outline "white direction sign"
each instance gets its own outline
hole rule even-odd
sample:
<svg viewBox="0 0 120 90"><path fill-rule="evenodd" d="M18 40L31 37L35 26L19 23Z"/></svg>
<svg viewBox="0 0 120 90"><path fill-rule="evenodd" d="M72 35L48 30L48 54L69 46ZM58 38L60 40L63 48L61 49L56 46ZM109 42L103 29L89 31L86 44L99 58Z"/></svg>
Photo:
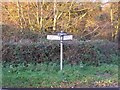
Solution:
<svg viewBox="0 0 120 90"><path fill-rule="evenodd" d="M50 40L60 40L60 36L56 35L47 35L47 39ZM73 36L74 35L65 35L64 37L63 35L63 40L72 40Z"/></svg>
<svg viewBox="0 0 120 90"><path fill-rule="evenodd" d="M47 39L50 40L60 40L60 36L56 35L47 35Z"/></svg>
<svg viewBox="0 0 120 90"><path fill-rule="evenodd" d="M72 40L73 36L74 35L67 35L63 37L63 40Z"/></svg>

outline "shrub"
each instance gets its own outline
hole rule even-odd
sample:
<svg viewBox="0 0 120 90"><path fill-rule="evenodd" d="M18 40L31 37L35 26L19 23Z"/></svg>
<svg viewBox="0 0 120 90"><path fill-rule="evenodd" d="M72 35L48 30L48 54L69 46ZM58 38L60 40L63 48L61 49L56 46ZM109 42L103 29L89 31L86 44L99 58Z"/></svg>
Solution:
<svg viewBox="0 0 120 90"><path fill-rule="evenodd" d="M106 41L102 41L98 40L100 41L85 41L81 43L81 41L76 43L75 41L71 41L71 43L68 42L64 43L64 61L65 63L69 63L73 65L74 64L80 64L80 62L87 63L87 64L100 65L100 63L117 63L118 53L116 44L111 42ZM33 62L39 62L37 63L45 62L49 63L51 62L55 62L59 63L59 56L60 52L59 47L59 43L57 42L43 41L42 43L42 41L38 43L22 44L19 43L15 44L7 44L3 45L3 61L19 63L26 62L24 63Z"/></svg>

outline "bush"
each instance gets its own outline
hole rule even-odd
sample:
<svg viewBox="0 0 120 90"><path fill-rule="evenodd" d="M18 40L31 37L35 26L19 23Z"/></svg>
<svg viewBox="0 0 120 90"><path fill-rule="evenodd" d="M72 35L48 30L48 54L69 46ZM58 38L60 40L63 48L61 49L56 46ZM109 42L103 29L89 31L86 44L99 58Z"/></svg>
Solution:
<svg viewBox="0 0 120 90"><path fill-rule="evenodd" d="M69 63L73 65L74 64L79 64L80 62L90 64L96 65L100 65L100 63L117 63L118 53L116 44L111 42L106 41L102 41L98 40L99 41L85 41L81 43L81 41L76 42L74 41L64 43L64 62ZM38 43L22 44L19 43L15 44L7 44L3 45L3 61L8 62L21 63L26 62L24 63L33 62L39 62L37 63L45 62L49 63L51 62L55 62L59 63L59 56L60 52L59 48L59 44L58 42L54 42L46 41L45 40Z"/></svg>

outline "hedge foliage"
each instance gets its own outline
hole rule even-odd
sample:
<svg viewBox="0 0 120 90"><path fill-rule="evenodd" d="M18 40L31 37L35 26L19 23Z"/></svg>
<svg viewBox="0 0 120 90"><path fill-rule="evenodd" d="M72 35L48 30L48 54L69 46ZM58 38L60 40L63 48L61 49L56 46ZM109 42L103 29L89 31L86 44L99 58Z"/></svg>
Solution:
<svg viewBox="0 0 120 90"><path fill-rule="evenodd" d="M66 63L75 64L84 63L98 65L101 63L116 63L117 65L118 56L117 43L115 43L103 40L85 41L80 41L74 40L72 41L68 41L64 42L64 62ZM16 63L25 62L29 63L30 62L39 62L37 63L46 62L59 62L59 55L60 53L59 42L55 41L50 41L44 40L44 42L35 43L25 44L17 44L19 43L13 44L5 44L4 43L2 52L3 51L2 55L4 63L5 62L12 62Z"/></svg>

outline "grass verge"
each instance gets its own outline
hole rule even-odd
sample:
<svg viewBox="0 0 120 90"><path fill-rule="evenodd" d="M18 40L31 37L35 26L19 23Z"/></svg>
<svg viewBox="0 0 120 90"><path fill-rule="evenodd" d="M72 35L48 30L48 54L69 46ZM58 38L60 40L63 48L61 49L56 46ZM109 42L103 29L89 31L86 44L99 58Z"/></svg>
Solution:
<svg viewBox="0 0 120 90"><path fill-rule="evenodd" d="M17 88L54 88L71 88L92 87L118 87L118 66L113 64L102 64L102 65L97 67L90 65L89 66L82 64L78 65L74 65L72 66L68 64L63 66L63 71L60 71L59 69L59 65L55 63L51 63L47 64L46 63L36 64L31 64L33 63L27 64L25 65L24 63L15 65L15 64L10 65L10 64L6 63L8 64L3 65L2 69L3 71L2 83L2 87Z"/></svg>

